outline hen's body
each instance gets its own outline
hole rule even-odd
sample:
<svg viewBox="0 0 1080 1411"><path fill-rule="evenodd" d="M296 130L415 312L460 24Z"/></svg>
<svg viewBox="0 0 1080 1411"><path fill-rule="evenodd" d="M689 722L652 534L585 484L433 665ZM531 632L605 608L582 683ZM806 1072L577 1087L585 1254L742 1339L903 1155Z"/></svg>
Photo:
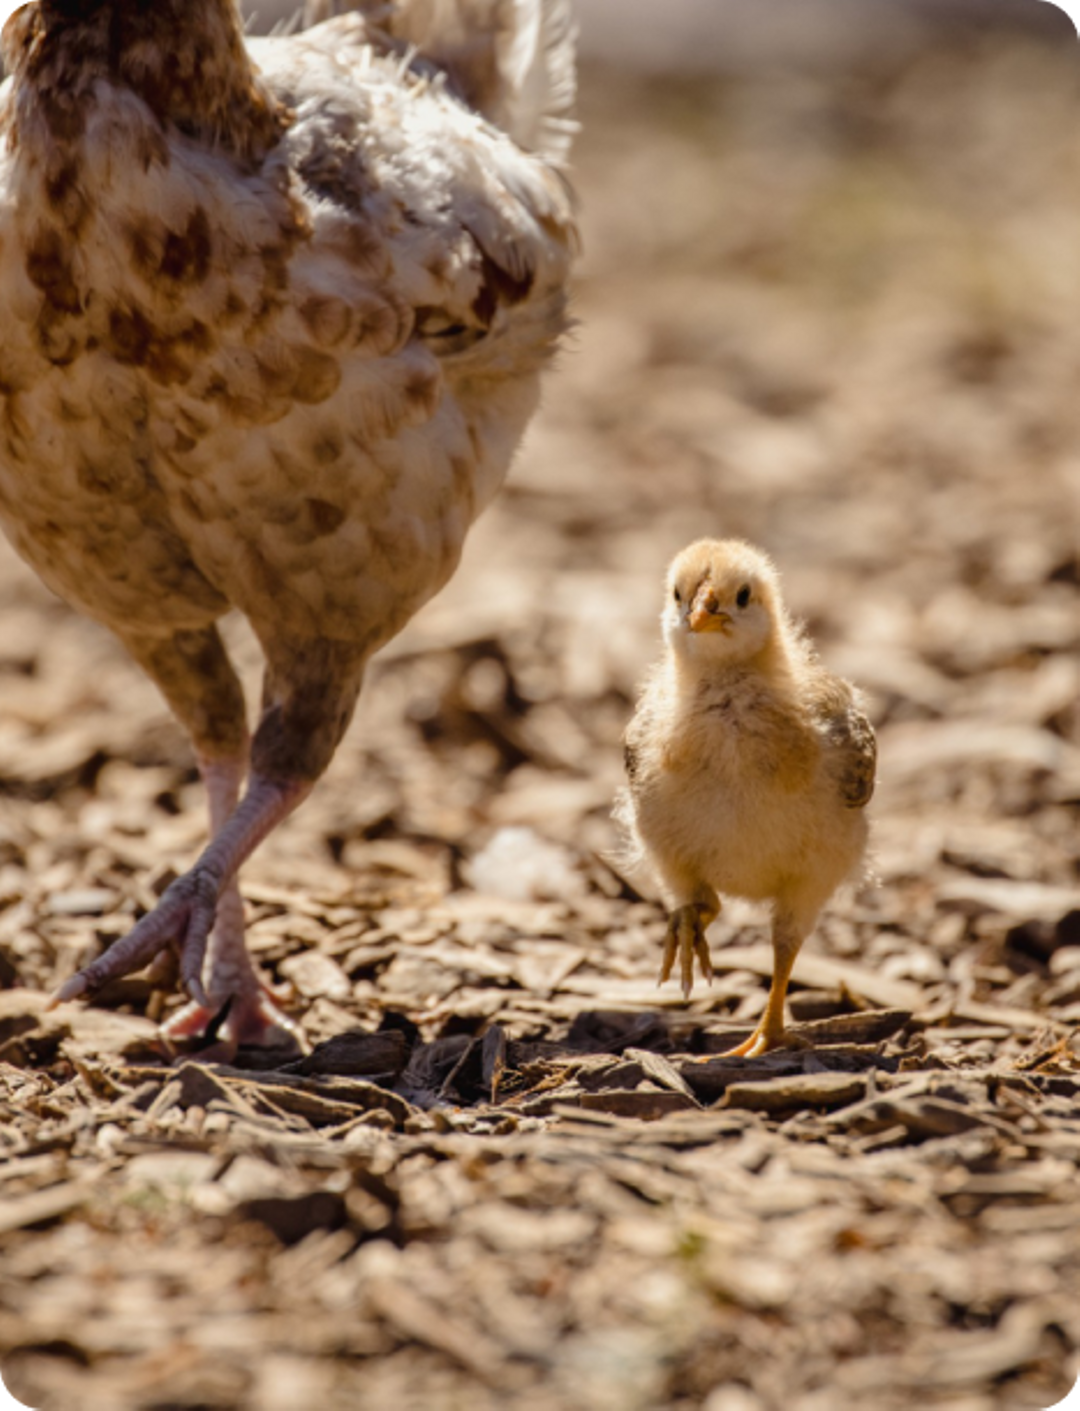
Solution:
<svg viewBox="0 0 1080 1411"><path fill-rule="evenodd" d="M147 959L169 940L185 941L184 976L199 998L239 1000L234 1028L256 1038L267 1017L241 944L234 869L325 768L351 715L367 661L453 573L470 522L495 492L538 397L539 375L562 331L573 230L567 190L558 169L568 125L559 116L573 88L564 0L516 0L507 33L493 27L499 0L368 6L385 26L351 13L295 36L244 43L232 0L41 0L18 12L4 32L10 79L3 89L0 226L0 520L18 550L59 594L118 633L190 731L209 787L217 842L138 938L66 988L74 994ZM487 100L536 152L493 127L391 31L417 24L420 10L444 21L432 48L486 58ZM268 659L262 716L251 745L248 799L234 808L249 749L242 697L213 625L232 606L248 616ZM218 925L201 993L207 909Z"/></svg>

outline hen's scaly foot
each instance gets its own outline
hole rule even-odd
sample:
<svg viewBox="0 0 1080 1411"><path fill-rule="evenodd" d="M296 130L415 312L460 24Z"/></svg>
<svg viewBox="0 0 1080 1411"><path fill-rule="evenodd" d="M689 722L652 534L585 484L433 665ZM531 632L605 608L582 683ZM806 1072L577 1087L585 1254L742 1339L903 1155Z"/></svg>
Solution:
<svg viewBox="0 0 1080 1411"><path fill-rule="evenodd" d="M279 1008L269 987L261 982L255 990L232 996L216 1012L197 1001L192 1001L177 1011L160 1026L160 1032L167 1048L173 1053L197 1052L200 1059L231 1062L239 1049L247 1047L276 1050L284 1058L301 1056L310 1050L300 1027Z"/></svg>
<svg viewBox="0 0 1080 1411"><path fill-rule="evenodd" d="M277 1005L274 995L257 974L245 947L242 904L234 883L227 883L218 899L216 884L197 867L170 885L156 908L103 954L65 982L53 997L53 1004L88 996L110 982L149 965L151 977L160 980L164 972L178 966L180 980L193 999L160 1026L162 1037L171 1049L198 1047L203 1056L232 1057L241 1045L280 1049L294 1055L307 1051L300 1028Z"/></svg>
<svg viewBox="0 0 1080 1411"><path fill-rule="evenodd" d="M220 883L199 864L170 885L153 911L140 919L129 933L61 985L53 997L53 1004L81 998L91 994L110 982L139 970L153 962L166 947L173 946L177 951L182 982L194 999L207 1008L211 1007L202 983L201 972L209 935L214 922Z"/></svg>
<svg viewBox="0 0 1080 1411"><path fill-rule="evenodd" d="M694 984L694 960L696 955L703 980L711 984L713 976L709 947L704 932L702 909L698 904L692 903L678 908L669 915L658 985L662 985L670 976L677 955L679 959L681 986L685 998L689 998Z"/></svg>
<svg viewBox="0 0 1080 1411"><path fill-rule="evenodd" d="M275 993L259 978L244 945L242 905L233 883L227 884L215 911L205 900L209 889L193 872L172 884L155 910L142 918L128 935L62 985L53 998L53 1004L88 996L105 985L149 964L151 980L161 983L168 971L178 971L192 1000L159 1026L161 1035L169 1051L198 1051L201 1057L230 1061L243 1046L281 1050L283 1057L306 1053L307 1045L299 1026L277 1006ZM204 966L209 946L209 964Z"/></svg>
<svg viewBox="0 0 1080 1411"><path fill-rule="evenodd" d="M255 777L246 796L214 838L193 868L167 888L154 910L139 920L130 932L61 986L52 999L54 1004L87 996L109 982L146 967L170 947L178 957L180 979L194 1002L167 1026L164 1035L184 1038L212 1025L227 1001L232 1004L221 1025L228 1043L252 1042L276 1047L281 1034L290 1042L298 1042L298 1031L265 994L244 944L243 906L235 880L236 871L253 849L297 804L311 786L301 782L280 783Z"/></svg>

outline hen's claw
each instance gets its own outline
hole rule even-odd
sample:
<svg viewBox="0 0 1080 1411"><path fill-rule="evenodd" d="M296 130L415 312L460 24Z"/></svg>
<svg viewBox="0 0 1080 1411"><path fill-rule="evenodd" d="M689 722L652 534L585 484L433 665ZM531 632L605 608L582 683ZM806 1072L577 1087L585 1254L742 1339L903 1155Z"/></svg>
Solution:
<svg viewBox="0 0 1080 1411"><path fill-rule="evenodd" d="M187 991L198 1004L209 1009L210 1003L201 979L208 940L214 921L220 884L206 868L198 864L191 871L170 884L153 911L141 918L127 935L119 939L105 952L67 980L53 995L54 1004L80 998L152 963L167 946L174 945L179 952L181 978Z"/></svg>

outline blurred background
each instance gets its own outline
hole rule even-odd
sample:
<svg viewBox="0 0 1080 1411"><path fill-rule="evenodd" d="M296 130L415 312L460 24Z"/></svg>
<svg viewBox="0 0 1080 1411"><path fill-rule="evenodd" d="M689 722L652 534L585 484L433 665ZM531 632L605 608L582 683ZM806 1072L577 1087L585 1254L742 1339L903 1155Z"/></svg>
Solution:
<svg viewBox="0 0 1080 1411"><path fill-rule="evenodd" d="M754 0L574 0L584 59L657 72L732 71L769 62L823 63L831 68L886 49L895 63L920 47L991 28L1038 33L1052 39L1076 34L1064 11L1041 0L772 0L765 6ZM255 33L293 23L298 7L294 0L242 0L242 7Z"/></svg>
<svg viewBox="0 0 1080 1411"><path fill-rule="evenodd" d="M582 0L581 134L573 157L584 249L574 293L577 321L505 492L474 532L460 574L376 663L358 718L323 787L253 866L367 867L375 840L410 839L439 859L438 876L454 878L497 827L522 824L567 850L571 867L617 843L608 814L621 772L620 736L642 673L658 651L659 580L672 553L699 534L744 535L777 558L793 610L806 619L828 662L867 690L882 738L876 829L879 887L838 942L887 963L941 975L974 933L997 945L1017 919L972 898L962 927L925 890L930 868L943 886L991 877L1076 887L1080 881L1076 813L1080 792L1080 331L1080 139L1076 39L1065 14L1040 0L664 0ZM36 841L65 858L60 873L123 889L138 863L195 848L204 825L188 747L148 686L104 632L68 614L3 547L0 554L5 630L0 652L0 773L11 894L45 896L57 880L28 865ZM259 661L241 622L229 632L256 694ZM49 958L24 937L38 978L45 979ZM122 861L108 851L116 827L127 837ZM282 17L261 4L261 28Z"/></svg>
<svg viewBox="0 0 1080 1411"><path fill-rule="evenodd" d="M897 1078L946 1095L922 1125L849 1142L800 1115L686 1156L696 1196L664 1169L656 1187L617 1173L602 1199L555 1157L584 1139L535 1124L537 1171L445 1147L446 1196L409 1138L382 1153L406 1192L407 1284L498 1338L525 1304L541 1332L506 1355L535 1370L535 1399L453 1383L461 1397L400 1390L454 1360L418 1357L406 1317L400 1356L358 1361L367 1405L645 1409L1040 1408L1061 1397L1080 1333L1075 1057L1066 1040L1080 1014L1080 51L1067 17L1038 0L579 0L584 56L574 166L584 248L574 298L577 321L505 491L476 529L457 577L375 664L355 723L316 794L244 870L253 945L265 970L292 983L311 1040L407 1011L429 1036L475 1034L494 1019L512 1039L564 1036L573 1017L601 1005L658 1011L686 1037L716 1016L751 1025L764 1005L765 975L735 968L690 1006L654 987L663 912L610 865L622 729L659 642L660 580L674 551L700 535L743 535L770 550L827 663L865 688L880 738L880 787L873 806L875 881L836 900L805 950L918 1015ZM118 933L202 843L205 814L190 749L153 691L106 633L70 614L0 545L0 986L48 987ZM196 1291L221 1242L204 1220L167 1224L136 1226L131 1201L114 1224L96 1216L102 1273L84 1270L75 1238L8 1287L5 1318L31 1346L67 1348L76 1288L83 1290L96 1361L150 1358L166 1332L133 1333L154 1266ZM154 1374L171 1389L132 1405L290 1406L317 1402L253 1353L271 1343L315 1374L304 1332L338 1315L366 1336L378 1319L343 1302L326 1311L276 1252L277 1290L254 1261L234 1286L306 1301L278 1322L216 1318L226 1391L179 1400L171 1351ZM551 1270L515 1302L499 1292L531 1266L502 1230L523 1209L580 1217L584 1205L596 1232L544 1246ZM846 988L796 975L795 1017L830 1016L855 1004ZM712 929L713 953L767 935L760 911L730 907ZM256 700L260 662L242 622L228 633ZM101 1000L145 1012L150 987L134 978ZM182 1303L172 1348L187 1347L205 1315ZM470 1203L498 1189L503 1220L467 1219ZM134 1250L129 1284L116 1271L118 1249ZM1001 1118L1005 1072L1018 1105ZM154 1315L180 1298L170 1283Z"/></svg>

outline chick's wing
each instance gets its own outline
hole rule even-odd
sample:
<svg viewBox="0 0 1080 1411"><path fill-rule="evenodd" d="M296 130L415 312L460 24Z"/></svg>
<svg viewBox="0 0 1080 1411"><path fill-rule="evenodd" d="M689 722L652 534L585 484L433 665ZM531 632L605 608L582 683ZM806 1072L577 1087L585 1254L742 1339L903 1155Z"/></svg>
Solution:
<svg viewBox="0 0 1080 1411"><path fill-rule="evenodd" d="M856 692L847 682L823 672L814 692L814 713L823 737L828 767L844 804L851 808L865 807L873 795L876 773L877 749L875 733Z"/></svg>

